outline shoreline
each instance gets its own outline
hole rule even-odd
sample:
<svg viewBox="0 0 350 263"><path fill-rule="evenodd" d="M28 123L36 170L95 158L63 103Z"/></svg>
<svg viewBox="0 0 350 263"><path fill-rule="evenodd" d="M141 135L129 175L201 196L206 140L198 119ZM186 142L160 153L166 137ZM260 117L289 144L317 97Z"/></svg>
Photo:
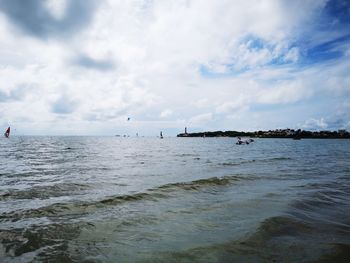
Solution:
<svg viewBox="0 0 350 263"><path fill-rule="evenodd" d="M329 131L310 131L298 129L299 130L289 129L276 129L278 130L258 131L251 132L235 131L209 131L193 133L186 133L188 132L178 134L177 137L240 137L263 138L277 138L296 139L294 140L303 139L350 139L350 134L347 130Z"/></svg>

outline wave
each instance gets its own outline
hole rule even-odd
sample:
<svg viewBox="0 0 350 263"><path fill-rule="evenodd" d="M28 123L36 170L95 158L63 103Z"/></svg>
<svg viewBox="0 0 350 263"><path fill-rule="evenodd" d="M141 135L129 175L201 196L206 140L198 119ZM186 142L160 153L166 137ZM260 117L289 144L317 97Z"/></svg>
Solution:
<svg viewBox="0 0 350 263"><path fill-rule="evenodd" d="M190 182L172 183L163 185L151 191L158 190L158 189L163 190L174 190L178 188L185 190L197 190L203 187L208 186L219 186L231 184L233 181L237 181L247 179L246 177L242 176L226 176L222 177L215 177L204 179L195 180Z"/></svg>
<svg viewBox="0 0 350 263"><path fill-rule="evenodd" d="M184 153L180 154L175 154L172 156L179 157L196 157L200 155L198 154Z"/></svg>
<svg viewBox="0 0 350 263"><path fill-rule="evenodd" d="M62 183L60 184L51 185L43 186L38 186L23 190L7 190L6 192L0 193L0 200L7 199L32 199L36 198L41 199L47 199L47 198L63 196L74 194L75 195L79 193L79 191L85 190L90 188L89 186L84 184L70 183Z"/></svg>
<svg viewBox="0 0 350 263"><path fill-rule="evenodd" d="M90 223L78 222L80 223L66 224L54 224L48 225L43 228L37 227L26 229L22 229L0 230L0 237L1 241L0 246L3 252L0 258L8 262L67 262L77 262L71 258L67 252L67 243L72 240L78 237L82 229L88 229L94 226Z"/></svg>
<svg viewBox="0 0 350 263"><path fill-rule="evenodd" d="M251 176L230 175L232 176L217 177L195 180L190 182L170 183L146 190L147 191L132 194L111 196L101 200L89 202L82 201L73 203L58 203L36 209L32 209L21 211L11 212L0 215L0 219L7 219L16 218L16 219L46 216L49 217L53 217L67 215L78 215L92 212L94 210L102 208L106 206L111 206L120 205L128 202L149 201L156 201L160 199L173 197L173 194L182 191L200 191L208 188L228 186L238 181L245 180L253 180L256 178ZM8 197L11 195L7 195L4 197ZM76 185L71 187L77 187ZM29 197L30 193L27 194Z"/></svg>
<svg viewBox="0 0 350 263"><path fill-rule="evenodd" d="M231 241L204 246L200 246L180 251L158 251L147 254L146 260L141 258L138 262L237 262L346 262L350 254L349 249L350 247L348 243L335 244L330 241L333 238L329 238L328 242L322 239L322 233L317 232L312 226L292 217L282 215L265 219L251 235Z"/></svg>
<svg viewBox="0 0 350 263"><path fill-rule="evenodd" d="M236 160L219 163L218 165L225 166L237 166L245 164L256 163L266 163L278 161L283 161L292 160L292 158L286 157L273 157L275 158L260 159L256 159L246 160L238 159Z"/></svg>
<svg viewBox="0 0 350 263"><path fill-rule="evenodd" d="M295 218L287 216L275 216L277 217L272 217L265 220L261 223L256 233L250 238L253 242L256 239L268 239L269 237L287 235L296 235L307 234L312 232L312 227L308 224Z"/></svg>
<svg viewBox="0 0 350 263"><path fill-rule="evenodd" d="M135 262L168 262L172 263L179 262L303 262L314 258L306 254L302 253L304 244L297 244L293 243L294 239L288 240L291 236L308 234L312 231L310 227L292 218L283 216L278 216L265 219L252 234L248 236L244 236L238 239L221 243L217 243L209 245L198 246L178 251L155 251L147 253L143 258ZM307 249L313 249L311 245Z"/></svg>
<svg viewBox="0 0 350 263"><path fill-rule="evenodd" d="M283 215L268 218L261 222L255 231L250 235L236 240L204 246L200 246L180 251L158 251L150 252L139 262L304 262L317 261L321 258L321 262L340 262L349 256L349 244L343 243L326 243L321 234L315 230L312 224L308 224L295 218ZM54 224L41 227L34 226L25 230L21 229L4 230L0 232L0 237L2 241L2 246L6 256L15 255L18 260L26 258L29 253L33 253L33 260L44 261L81 261L78 255L67 253L67 243L79 237L82 230L85 229L94 231L94 224L86 222L62 224ZM98 248L92 244L88 244L91 253L99 253ZM324 244L315 246L319 242ZM334 237L330 236L329 241ZM124 223L130 223L129 220ZM315 239L318 234L320 236Z"/></svg>
<svg viewBox="0 0 350 263"><path fill-rule="evenodd" d="M264 159L264 161L277 161L288 160L292 160L292 158L288 157L276 157L272 158Z"/></svg>

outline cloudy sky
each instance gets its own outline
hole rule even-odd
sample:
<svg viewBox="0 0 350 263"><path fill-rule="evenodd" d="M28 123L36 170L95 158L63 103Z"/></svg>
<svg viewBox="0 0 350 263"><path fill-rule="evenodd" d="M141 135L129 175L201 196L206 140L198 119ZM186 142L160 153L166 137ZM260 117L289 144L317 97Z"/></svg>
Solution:
<svg viewBox="0 0 350 263"><path fill-rule="evenodd" d="M157 135L161 129L167 135L177 135L186 125L189 131L218 130L253 130L282 128L323 129L350 129L350 0L297 0L293 1L255 0L85 0L0 0L0 126L3 130L9 123L17 134L38 135L103 135L124 134Z"/></svg>

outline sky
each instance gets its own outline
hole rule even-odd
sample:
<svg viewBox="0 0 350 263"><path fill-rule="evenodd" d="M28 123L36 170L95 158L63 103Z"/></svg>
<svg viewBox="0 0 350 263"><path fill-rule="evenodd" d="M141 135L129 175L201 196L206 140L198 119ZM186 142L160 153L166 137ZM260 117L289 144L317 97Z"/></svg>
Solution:
<svg viewBox="0 0 350 263"><path fill-rule="evenodd" d="M223 130L251 131L284 128L315 130L327 130L350 129L350 0L268 0L99 0L0 0L0 128L4 130L10 124L14 133L20 135L108 135L123 134L153 136L162 131L165 136L173 136L187 128L189 132Z"/></svg>

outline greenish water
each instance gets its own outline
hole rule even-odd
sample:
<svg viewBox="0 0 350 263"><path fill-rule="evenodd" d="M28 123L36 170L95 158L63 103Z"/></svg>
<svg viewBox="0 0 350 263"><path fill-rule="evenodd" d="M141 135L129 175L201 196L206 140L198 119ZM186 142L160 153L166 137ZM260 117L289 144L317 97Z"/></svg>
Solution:
<svg viewBox="0 0 350 263"><path fill-rule="evenodd" d="M348 262L350 258L350 140L318 140L258 139L250 145L236 145L233 138L167 138L163 140L148 138L86 137L13 137L8 140L0 138L0 262L274 262Z"/></svg>

